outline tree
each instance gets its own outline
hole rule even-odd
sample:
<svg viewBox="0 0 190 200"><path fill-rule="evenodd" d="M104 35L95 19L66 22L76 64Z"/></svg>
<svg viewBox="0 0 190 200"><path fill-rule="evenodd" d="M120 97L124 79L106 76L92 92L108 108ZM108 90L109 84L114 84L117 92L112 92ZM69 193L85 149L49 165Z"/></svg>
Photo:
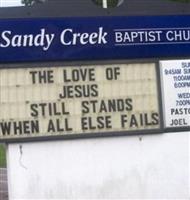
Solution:
<svg viewBox="0 0 190 200"><path fill-rule="evenodd" d="M21 0L21 3L25 5L25 6L29 6L33 5L37 3L43 3L47 0Z"/></svg>

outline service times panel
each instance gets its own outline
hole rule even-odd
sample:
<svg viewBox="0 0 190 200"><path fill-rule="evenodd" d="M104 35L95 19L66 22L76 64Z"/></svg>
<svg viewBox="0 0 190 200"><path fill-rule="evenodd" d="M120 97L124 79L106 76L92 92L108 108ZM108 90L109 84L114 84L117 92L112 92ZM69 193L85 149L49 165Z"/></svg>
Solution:
<svg viewBox="0 0 190 200"><path fill-rule="evenodd" d="M89 135L102 133L104 135L112 133L128 133L132 134L137 131L150 130L156 130L160 128L160 120L157 83L156 66L154 63L148 63L140 64L120 64L100 65L78 66L61 66L26 68L0 69L0 139L15 139L34 138L50 136Z"/></svg>
<svg viewBox="0 0 190 200"><path fill-rule="evenodd" d="M190 127L190 60L167 60L165 61L160 61L160 69L162 81L162 94L163 104L164 122L165 128L186 127Z"/></svg>

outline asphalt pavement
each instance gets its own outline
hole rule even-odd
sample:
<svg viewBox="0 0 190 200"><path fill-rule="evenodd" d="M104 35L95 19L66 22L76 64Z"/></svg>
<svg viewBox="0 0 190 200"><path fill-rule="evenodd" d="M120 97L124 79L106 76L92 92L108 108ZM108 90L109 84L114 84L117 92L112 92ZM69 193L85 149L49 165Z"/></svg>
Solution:
<svg viewBox="0 0 190 200"><path fill-rule="evenodd" d="M0 200L8 200L8 190L7 175L7 169L5 168L0 168Z"/></svg>

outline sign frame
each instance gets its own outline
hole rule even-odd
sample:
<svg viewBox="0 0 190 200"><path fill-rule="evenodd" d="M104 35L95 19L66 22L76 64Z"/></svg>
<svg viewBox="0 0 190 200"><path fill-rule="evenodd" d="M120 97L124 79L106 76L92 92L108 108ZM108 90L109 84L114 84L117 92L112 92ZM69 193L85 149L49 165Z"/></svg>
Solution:
<svg viewBox="0 0 190 200"><path fill-rule="evenodd" d="M139 138L143 135L170 133L171 132L183 132L190 131L190 127L189 126L181 127L164 127L164 120L162 90L162 85L161 72L160 61L169 60L167 61L176 59L177 58L169 59L165 58L161 59L155 58L157 59L148 59L124 60L105 60L101 61L99 60L87 61L83 61L63 62L59 61L53 62L54 61L48 62L31 62L9 63L1 63L2 67L0 67L0 71L1 69L30 68L36 68L41 67L39 68L54 66L71 66L81 65L85 66L89 65L122 64L138 64L153 63L155 64L156 72L157 89L158 97L158 109L159 113L160 127L156 129L149 129L129 131L120 131L116 132L112 131L104 132L99 132L88 134L90 133L80 134L76 134L56 136L46 136L30 138L19 138L1 139L1 142L10 143L26 142L41 141L67 140L80 139L84 139L104 137L109 137L132 136L139 136ZM181 58L176 60L183 60L181 59L187 60L186 56L185 58Z"/></svg>
<svg viewBox="0 0 190 200"><path fill-rule="evenodd" d="M163 100L158 97L161 96L160 78L160 74L159 65L158 61L148 59L142 60L136 59L138 60L111 60L105 61L107 60L101 61L83 61L75 62L77 61L71 62L44 62L38 63L40 62L18 63L8 63L10 64L5 63L0 69L14 69L19 67L20 69L25 68L37 68L55 66L70 66L70 67L78 65L89 66L89 65L122 64L151 64L149 63L155 64L156 81L157 87L158 103L159 123L159 127L154 129L132 130L126 131L128 130L118 131L108 131L104 132L98 131L94 133L90 133L90 130L86 133L76 134L67 135L43 136L19 138L1 139L1 142L15 143L20 142L44 141L50 141L63 139L64 140L76 139L89 138L121 136L132 136L164 133L165 131L163 124L162 102L162 101Z"/></svg>

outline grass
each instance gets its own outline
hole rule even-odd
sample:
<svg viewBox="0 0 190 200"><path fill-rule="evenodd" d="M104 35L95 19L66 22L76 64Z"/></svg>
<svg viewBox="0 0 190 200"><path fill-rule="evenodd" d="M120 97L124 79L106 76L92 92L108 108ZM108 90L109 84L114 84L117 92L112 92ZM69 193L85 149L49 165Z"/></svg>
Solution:
<svg viewBox="0 0 190 200"><path fill-rule="evenodd" d="M5 146L1 144L0 145L0 167L6 167L6 157Z"/></svg>

